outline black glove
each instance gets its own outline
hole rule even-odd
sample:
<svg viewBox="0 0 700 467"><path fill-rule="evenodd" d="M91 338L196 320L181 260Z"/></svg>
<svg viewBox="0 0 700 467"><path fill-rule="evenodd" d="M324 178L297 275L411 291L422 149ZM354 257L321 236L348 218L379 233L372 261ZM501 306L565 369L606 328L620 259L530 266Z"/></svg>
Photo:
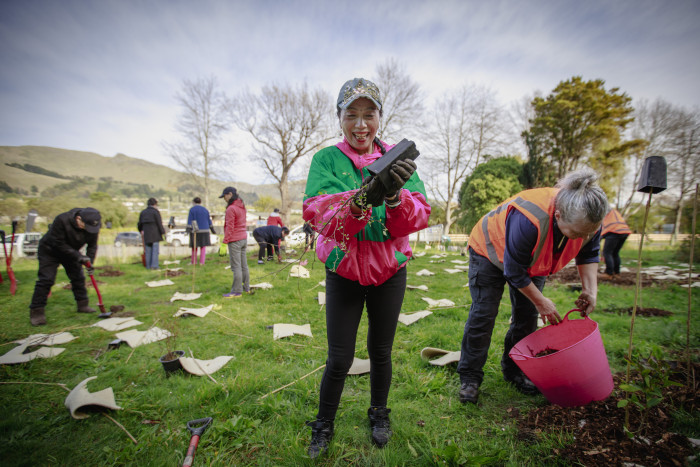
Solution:
<svg viewBox="0 0 700 467"><path fill-rule="evenodd" d="M399 160L392 165L389 172L394 181L391 189L387 191L386 198L392 198L397 195L400 190L410 178L417 168L416 163L410 159L403 160Z"/></svg>
<svg viewBox="0 0 700 467"><path fill-rule="evenodd" d="M373 177L365 180L360 190L354 195L353 200L358 207L364 210L371 205L372 207L380 206L384 203L384 199L386 195L385 189L379 178Z"/></svg>
<svg viewBox="0 0 700 467"><path fill-rule="evenodd" d="M84 255L80 255L78 262L83 265L84 265L90 262L90 257Z"/></svg>
<svg viewBox="0 0 700 467"><path fill-rule="evenodd" d="M93 276L94 274L94 267L86 267L86 270L89 276Z"/></svg>
<svg viewBox="0 0 700 467"><path fill-rule="evenodd" d="M216 234L216 231L213 225L210 224L210 230L212 234Z"/></svg>

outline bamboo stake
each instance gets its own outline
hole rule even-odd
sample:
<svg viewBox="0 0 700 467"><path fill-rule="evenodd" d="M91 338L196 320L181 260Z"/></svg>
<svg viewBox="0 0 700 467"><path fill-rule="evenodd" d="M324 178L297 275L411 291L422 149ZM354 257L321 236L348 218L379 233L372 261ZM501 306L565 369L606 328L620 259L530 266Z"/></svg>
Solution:
<svg viewBox="0 0 700 467"><path fill-rule="evenodd" d="M641 278L641 263L642 249L644 241L645 229L649 213L652 194L650 190L647 202L642 227L638 253L637 263L636 282L634 302L631 318L630 329L630 333L628 349L626 375L625 381L628 385L630 380L631 363L633 343L633 333L638 301L641 285L640 276ZM625 408L625 427L629 429L629 403Z"/></svg>
<svg viewBox="0 0 700 467"><path fill-rule="evenodd" d="M304 379L314 373L326 367L326 364L320 366L314 370L299 378L275 390L260 397L259 400L261 400L288 387Z"/></svg>
<svg viewBox="0 0 700 467"><path fill-rule="evenodd" d="M0 384L28 384L45 385L49 385L58 386L64 389L70 393L71 391L65 384L61 383L54 383L32 382L0 382ZM123 430L136 445L138 442L128 431L124 426L111 417L102 411L101 414L110 420Z"/></svg>
<svg viewBox="0 0 700 467"><path fill-rule="evenodd" d="M104 416L110 420L123 430L136 445L138 445L138 441L133 437L123 425L118 422L113 418L103 412L101 412L103 416Z"/></svg>
<svg viewBox="0 0 700 467"><path fill-rule="evenodd" d="M690 245L690 252L688 278L688 298L687 319L686 346L687 380L687 385L690 385L691 381L691 363L690 340L691 309L692 297L692 290L691 286L692 282L692 276L694 256L696 229L697 208L698 198L698 193L700 185L696 183L693 208L692 227L692 233Z"/></svg>
<svg viewBox="0 0 700 467"><path fill-rule="evenodd" d="M188 349L192 358L194 362L202 372L214 382L214 383L219 384L210 374L205 371L199 363L194 357L192 350L189 347Z"/></svg>
<svg viewBox="0 0 700 467"><path fill-rule="evenodd" d="M141 338L140 338L138 343L131 351L128 357L125 362L126 363L128 363L135 350L141 343L146 334L144 333ZM159 321L159 317L147 330L146 332L147 332L155 326L155 324Z"/></svg>
<svg viewBox="0 0 700 467"><path fill-rule="evenodd" d="M210 311L232 322L237 324L235 321L228 317L222 314L215 311L216 310L212 310ZM235 335L241 337L252 339L252 337L250 336L234 333L231 333L229 334Z"/></svg>

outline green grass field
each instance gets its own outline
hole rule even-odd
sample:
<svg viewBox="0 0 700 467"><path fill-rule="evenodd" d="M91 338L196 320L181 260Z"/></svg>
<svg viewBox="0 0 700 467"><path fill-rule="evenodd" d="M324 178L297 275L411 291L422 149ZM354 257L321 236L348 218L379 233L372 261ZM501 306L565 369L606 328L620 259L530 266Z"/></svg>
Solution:
<svg viewBox="0 0 700 467"><path fill-rule="evenodd" d="M257 265L249 249L251 283L269 282L275 287L233 300L221 298L229 290L232 278L226 258L210 255L206 265L195 270L195 290L203 295L196 302L169 302L173 292L192 292L192 266L181 264L188 274L173 278L174 286L148 289L144 282L163 278L161 272L147 271L135 263L114 266L126 274L118 277L99 277L105 305L123 305L144 323L136 329L145 330L151 325L172 327L178 335L174 347L203 360L229 354L235 358L210 378L179 374L167 378L158 359L167 349L162 341L131 349L126 345L107 351L115 333L89 326L97 321L96 316L76 313L72 293L60 286L68 280L61 269L47 309L48 326L33 328L29 323L28 308L36 275L37 260L19 259L13 266L20 284L16 296L10 296L8 276L0 287L0 354L12 349L11 341L39 332L50 333L68 330L79 338L60 347L67 349L56 357L0 367L0 457L2 465L181 465L191 436L184 426L188 420L212 416L213 424L201 439L194 465L558 465L552 449L574 441L565 433L544 434L539 442L517 440L515 422L507 410L516 407L522 412L548 403L544 397L523 396L502 380L499 361L509 317L508 293L504 296L485 370L486 374L479 405L461 405L456 397L460 381L453 366L433 367L419 357L424 346L458 351L470 301L466 273L447 274L451 259L467 259L452 253L445 263L432 263L433 250L409 263L409 285L427 284L429 292L407 290L403 310L406 314L427 308L421 297L452 299L458 306L439 310L410 326L399 325L394 344L392 388L389 399L394 437L383 451L372 446L366 412L369 402L369 375L348 377L336 421L336 433L327 456L314 463L305 455L311 432L303 423L315 417L322 370L300 379L325 363L326 341L324 309L318 304L319 281L324 279L324 267L309 254L310 279L289 278L289 271L276 264ZM636 318L634 348L643 354L658 346L670 354L684 351L688 290L675 286L653 286L642 291L643 305L673 311L671 318ZM634 288L600 285L598 311L591 317L598 322L613 372L624 371L630 318L600 310L633 305ZM91 393L111 386L121 410L108 413L139 441L136 445L117 425L97 412L85 420L74 420L63 403L68 393L59 383L71 388L90 376L98 376L87 385ZM275 323L310 324L314 338L299 336L274 341L269 326ZM564 312L572 307L577 294L564 286L549 283L544 292ZM204 318L170 318L180 306L197 307L214 303L222 307ZM700 415L693 413L677 423L677 431L695 438L700 437ZM365 346L367 322L364 317L358 335L356 357L368 358ZM670 253L655 251L645 256L647 265L668 261ZM696 312L691 337L696 360L700 333ZM637 250L625 249L624 265L632 266ZM700 309L700 292L694 288L692 310ZM414 273L424 268L437 272L435 276L419 277ZM268 397L261 397L289 383L295 383ZM94 291L89 288L93 307L96 303Z"/></svg>

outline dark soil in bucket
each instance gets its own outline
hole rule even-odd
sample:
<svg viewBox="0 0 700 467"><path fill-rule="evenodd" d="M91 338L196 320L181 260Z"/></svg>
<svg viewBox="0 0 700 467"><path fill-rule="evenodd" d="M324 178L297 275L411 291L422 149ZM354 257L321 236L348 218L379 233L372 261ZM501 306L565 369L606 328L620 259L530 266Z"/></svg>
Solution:
<svg viewBox="0 0 700 467"><path fill-rule="evenodd" d="M673 313L669 311L652 307L645 308L641 307L638 307L636 313L639 316L653 317L656 316L671 316ZM633 307L612 307L601 310L604 312L615 313L622 315L623 314L631 315Z"/></svg>
<svg viewBox="0 0 700 467"><path fill-rule="evenodd" d="M554 349L550 349L552 348L547 347L534 355L534 357L541 357L553 354L559 351L560 350Z"/></svg>
<svg viewBox="0 0 700 467"><path fill-rule="evenodd" d="M645 423L639 427L642 422L640 411L630 408L630 427L636 432L634 438L629 438L624 430L625 409L617 407L617 402L623 398L625 393L617 388L625 378L624 374L614 376L615 390L606 400L593 402L585 406L564 408L552 404L534 409L523 416L516 407L509 410L510 416L518 419L518 438L520 442L531 444L539 442L547 434L555 436L562 432L574 435L575 441L562 449L553 449L551 464L582 465L589 466L652 465L677 466L688 465L686 460L689 456L697 455L687 437L674 432L671 414L681 408L689 412L697 412L700 401L700 379L691 387L687 386L685 373L678 372L671 378L685 386L670 386L664 390L664 398L660 404L648 410ZM700 365L695 364L693 371L697 374Z"/></svg>
<svg viewBox="0 0 700 467"><path fill-rule="evenodd" d="M185 271L183 270L166 270L165 273L165 277L175 277L180 276L185 274Z"/></svg>

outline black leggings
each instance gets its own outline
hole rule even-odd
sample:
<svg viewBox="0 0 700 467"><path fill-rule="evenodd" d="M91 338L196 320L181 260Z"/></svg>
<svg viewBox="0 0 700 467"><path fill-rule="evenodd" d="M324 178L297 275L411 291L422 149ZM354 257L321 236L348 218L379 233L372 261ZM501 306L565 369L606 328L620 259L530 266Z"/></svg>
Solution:
<svg viewBox="0 0 700 467"><path fill-rule="evenodd" d="M404 267L384 283L378 286L362 286L358 282L346 279L326 269L326 314L328 349L327 365L321 383L318 419L334 420L338 408L346 377L354 358L357 332L365 304L366 304L369 324L367 339L367 346L371 367L370 372L371 406L386 406L392 375L391 353L394 337L406 287L406 268Z"/></svg>

